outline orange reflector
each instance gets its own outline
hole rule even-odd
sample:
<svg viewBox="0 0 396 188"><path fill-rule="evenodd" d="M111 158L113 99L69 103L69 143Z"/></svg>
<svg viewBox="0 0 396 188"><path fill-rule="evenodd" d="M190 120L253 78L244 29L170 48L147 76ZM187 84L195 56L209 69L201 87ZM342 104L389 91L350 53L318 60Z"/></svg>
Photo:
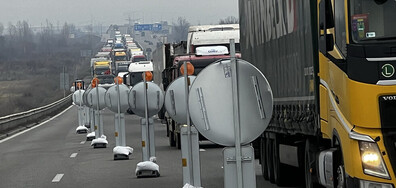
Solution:
<svg viewBox="0 0 396 188"><path fill-rule="evenodd" d="M117 84L118 82L118 84L122 84L123 83L123 79L121 77L117 76L118 77L114 78L114 82Z"/></svg>
<svg viewBox="0 0 396 188"><path fill-rule="evenodd" d="M115 132L115 137L118 137L118 132Z"/></svg>
<svg viewBox="0 0 396 188"><path fill-rule="evenodd" d="M146 71L144 74L146 78L146 81L151 81L153 77L152 73L150 71Z"/></svg>
<svg viewBox="0 0 396 188"><path fill-rule="evenodd" d="M142 141L142 147L145 147L145 141Z"/></svg>
<svg viewBox="0 0 396 188"><path fill-rule="evenodd" d="M194 71L194 66L189 62L185 63L187 64L187 75L193 75ZM184 64L182 64L180 68L180 71L183 76L184 74Z"/></svg>
<svg viewBox="0 0 396 188"><path fill-rule="evenodd" d="M184 158L182 158L182 167L187 167L187 160Z"/></svg>
<svg viewBox="0 0 396 188"><path fill-rule="evenodd" d="M82 89L82 83L78 82L77 84L77 88L80 89Z"/></svg>
<svg viewBox="0 0 396 188"><path fill-rule="evenodd" d="M94 77L91 83L92 88L95 88L99 83L99 79L95 77L95 79Z"/></svg>

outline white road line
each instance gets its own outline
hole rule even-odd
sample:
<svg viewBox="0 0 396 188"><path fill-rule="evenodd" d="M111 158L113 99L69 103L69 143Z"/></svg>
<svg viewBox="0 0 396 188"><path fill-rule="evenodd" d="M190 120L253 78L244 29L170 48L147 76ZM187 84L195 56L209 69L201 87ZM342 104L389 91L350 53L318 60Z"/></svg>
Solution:
<svg viewBox="0 0 396 188"><path fill-rule="evenodd" d="M199 149L200 152L205 152L207 150L203 149Z"/></svg>
<svg viewBox="0 0 396 188"><path fill-rule="evenodd" d="M60 182L62 178L64 175L65 174L58 174L53 178L52 182L55 183Z"/></svg>
<svg viewBox="0 0 396 188"><path fill-rule="evenodd" d="M80 144L85 144L87 142L85 141L81 141Z"/></svg>
<svg viewBox="0 0 396 188"><path fill-rule="evenodd" d="M75 153L71 154L70 158L75 158L76 157L78 153Z"/></svg>
<svg viewBox="0 0 396 188"><path fill-rule="evenodd" d="M9 140L15 137L25 133L26 132L30 131L37 128L46 123L56 118L64 113L68 110L74 106L72 105L70 106L66 109L60 113L45 121L31 128L25 130L16 134L6 138L2 140L0 140L0 144Z"/></svg>

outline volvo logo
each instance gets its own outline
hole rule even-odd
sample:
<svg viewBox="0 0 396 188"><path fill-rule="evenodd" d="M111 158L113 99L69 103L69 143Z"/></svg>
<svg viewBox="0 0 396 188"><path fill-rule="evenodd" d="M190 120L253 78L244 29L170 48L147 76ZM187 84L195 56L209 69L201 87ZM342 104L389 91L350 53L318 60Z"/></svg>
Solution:
<svg viewBox="0 0 396 188"><path fill-rule="evenodd" d="M396 100L396 96L382 96L383 100L386 101L392 100Z"/></svg>
<svg viewBox="0 0 396 188"><path fill-rule="evenodd" d="M387 78L392 77L394 75L395 69L393 66L394 65L388 64L384 64L382 67L382 75Z"/></svg>

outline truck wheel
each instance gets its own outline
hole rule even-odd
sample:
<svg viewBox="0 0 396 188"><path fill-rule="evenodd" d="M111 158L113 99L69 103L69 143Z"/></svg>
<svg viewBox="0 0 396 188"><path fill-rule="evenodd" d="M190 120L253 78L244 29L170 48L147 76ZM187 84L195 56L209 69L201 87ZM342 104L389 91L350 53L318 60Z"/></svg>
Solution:
<svg viewBox="0 0 396 188"><path fill-rule="evenodd" d="M305 187L308 188L317 188L321 187L315 180L313 174L315 174L315 162L314 158L316 150L315 150L314 146L311 145L311 141L308 139L307 138L305 144L304 161L304 165L305 183Z"/></svg>
<svg viewBox="0 0 396 188"><path fill-rule="evenodd" d="M342 164L343 162L339 165L338 164L337 171L337 177L336 182L337 188L344 188L346 187L345 174L344 165Z"/></svg>
<svg viewBox="0 0 396 188"><path fill-rule="evenodd" d="M171 147L175 147L176 145L174 133L169 131L168 135L169 133L169 138L168 136L169 140L169 143Z"/></svg>
<svg viewBox="0 0 396 188"><path fill-rule="evenodd" d="M266 150L265 150L267 162L267 168L269 181L272 183L275 183L274 171L273 169L274 167L273 162L273 158L272 151L273 153L272 145L273 147L272 140L268 138L266 140Z"/></svg>
<svg viewBox="0 0 396 188"><path fill-rule="evenodd" d="M340 147L339 146L337 147L336 158L332 160L338 162L333 166L337 167L336 170L336 175L335 173L336 178L334 181L335 187L340 188L345 188L346 186L346 180L344 164L342 152ZM337 143L340 143L337 138L336 144Z"/></svg>
<svg viewBox="0 0 396 188"><path fill-rule="evenodd" d="M177 149L181 149L181 139L180 135L181 137L180 133L173 133L175 137L175 145Z"/></svg>
<svg viewBox="0 0 396 188"><path fill-rule="evenodd" d="M261 168L263 177L265 180L269 180L268 173L268 166L266 156L266 150L265 152L266 146L266 140L263 136L260 140L260 154Z"/></svg>

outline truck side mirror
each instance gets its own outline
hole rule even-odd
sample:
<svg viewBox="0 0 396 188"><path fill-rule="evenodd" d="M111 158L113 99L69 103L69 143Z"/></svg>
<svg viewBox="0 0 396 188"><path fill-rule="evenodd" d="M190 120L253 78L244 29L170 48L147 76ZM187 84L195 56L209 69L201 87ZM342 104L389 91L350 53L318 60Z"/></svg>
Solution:
<svg viewBox="0 0 396 188"><path fill-rule="evenodd" d="M322 0L319 4L319 49L323 54L327 54L328 51L332 51L334 48L334 36L331 34L327 34L327 29L334 28L334 18L332 9L332 5L330 0Z"/></svg>

